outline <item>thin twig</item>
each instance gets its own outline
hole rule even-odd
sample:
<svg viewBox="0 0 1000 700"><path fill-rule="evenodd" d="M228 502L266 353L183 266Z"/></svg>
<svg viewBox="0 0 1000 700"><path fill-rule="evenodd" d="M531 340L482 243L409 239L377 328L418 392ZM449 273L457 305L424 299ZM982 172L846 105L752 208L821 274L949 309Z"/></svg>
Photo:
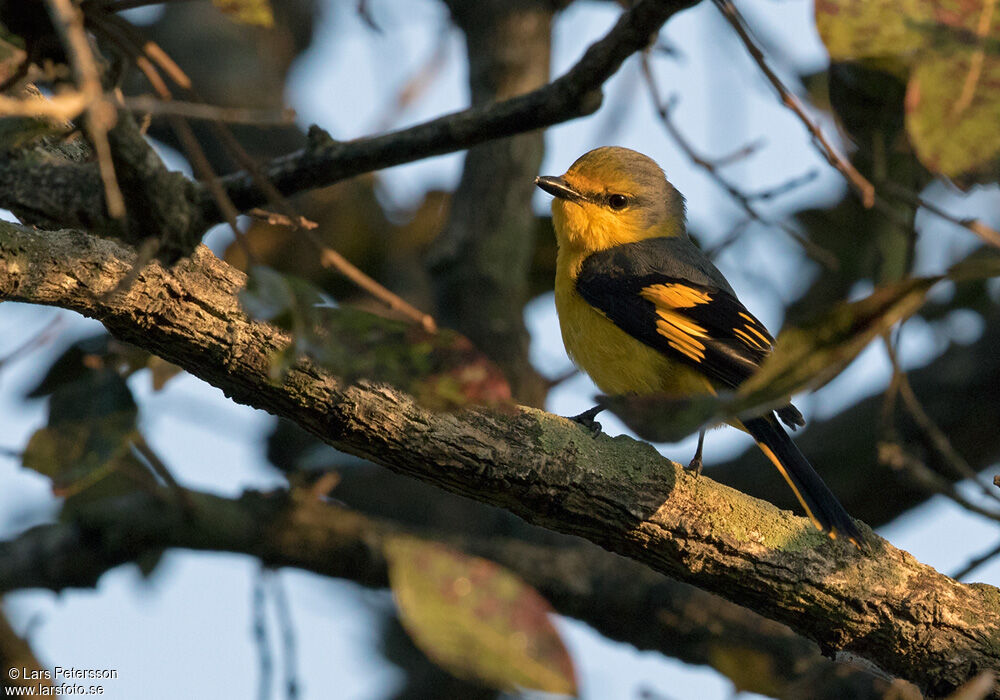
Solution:
<svg viewBox="0 0 1000 700"><path fill-rule="evenodd" d="M807 129L830 165L837 169L860 195L863 204L867 209L875 205L875 188L835 147L826 137L823 132L807 113L801 101L784 84L768 64L763 52L750 34L746 21L730 0L713 0L716 6L736 32L750 55L779 95L783 104L795 114Z"/></svg>
<svg viewBox="0 0 1000 700"><path fill-rule="evenodd" d="M87 98L82 92L73 91L50 97L38 96L32 96L22 99L0 95L0 116L9 117L13 116L46 118L61 121L69 121L77 117L87 108L88 102Z"/></svg>
<svg viewBox="0 0 1000 700"><path fill-rule="evenodd" d="M765 146L768 141L763 137L759 137L729 154L714 158L713 162L716 168L721 168L733 164L750 157Z"/></svg>
<svg viewBox="0 0 1000 700"><path fill-rule="evenodd" d="M784 195L791 191L807 184L811 182L817 178L819 174L817 170L813 169L802 174L791 178L785 182L770 188L750 193L744 193L744 197L748 200L766 201Z"/></svg>
<svg viewBox="0 0 1000 700"><path fill-rule="evenodd" d="M195 506L189 491L180 485L173 476L169 469L147 442L144 436L140 434L131 441L135 449L146 461L154 473L163 481L188 514L194 513Z"/></svg>
<svg viewBox="0 0 1000 700"><path fill-rule="evenodd" d="M750 218L743 218L735 224L721 241L705 251L707 255L714 260L727 248L740 239L753 220Z"/></svg>
<svg viewBox="0 0 1000 700"><path fill-rule="evenodd" d="M437 332L437 324L433 317L419 310L385 287L354 265L338 252L327 246L311 228L306 227L301 229L304 235L320 253L320 262L323 267L334 269L391 309L402 314L416 323L429 333ZM229 151L246 170L252 174L258 186L275 206L287 217L292 220L302 218L283 194L274 186L258 163L245 150L228 129L218 122L212 122L213 128Z"/></svg>
<svg viewBox="0 0 1000 700"><path fill-rule="evenodd" d="M85 125L96 155L100 174L103 184L108 212L111 218L124 222L125 214L124 198L117 182L107 132L115 123L116 111L113 105L105 99L100 80L100 73L84 27L83 13L70 0L46 0L53 23L59 32L75 73L79 91L83 94L86 100Z"/></svg>
<svg viewBox="0 0 1000 700"><path fill-rule="evenodd" d="M65 317L61 314L56 314L42 329L4 356L0 358L0 369L32 350L49 342L63 323Z"/></svg>
<svg viewBox="0 0 1000 700"><path fill-rule="evenodd" d="M546 385L549 390L578 375L580 371L574 367L546 380Z"/></svg>
<svg viewBox="0 0 1000 700"><path fill-rule="evenodd" d="M382 117L376 121L376 131L386 131L396 121L409 105L413 104L435 81L440 75L447 62L449 45L449 25L445 24L443 29L439 32L434 50L428 58L406 82L396 95L392 105L386 109Z"/></svg>
<svg viewBox="0 0 1000 700"><path fill-rule="evenodd" d="M897 471L905 472L915 484L930 493L935 493L944 496L964 509L982 516L1000 523L1000 513L981 507L962 496L952 484L928 467L925 463L906 451L899 443L881 442L877 447L879 461Z"/></svg>
<svg viewBox="0 0 1000 700"><path fill-rule="evenodd" d="M641 57L641 65L651 97L662 123L670 135L691 161L706 171L710 176L744 211L750 218L767 226L775 226L802 246L807 255L831 270L839 268L839 261L832 253L804 236L787 224L771 221L762 216L751 203L751 197L743 193L724 178L719 171L719 165L699 154L680 131L672 119L671 110L676 98L662 100L648 56L645 52ZM793 187L804 184L804 178L796 178L790 183L786 183L772 190L772 194L756 194L755 198L773 197L781 193L786 193ZM740 149L742 153L752 153L750 146ZM727 164L733 162L733 156L728 156Z"/></svg>
<svg viewBox="0 0 1000 700"><path fill-rule="evenodd" d="M249 264L254 258L248 244L238 225L239 213L221 183L188 123L181 117L175 114L165 114L182 145L193 169L201 182L214 197L218 207L244 253ZM132 25L118 16L93 13L91 23L94 28L109 35L119 48L132 58L162 101L173 102L173 94L160 75L156 65L162 65L160 60L153 62L144 52L149 43L144 41ZM175 79L178 69L167 72L168 77ZM191 84L182 73L182 84ZM177 66L171 60L168 65Z"/></svg>
<svg viewBox="0 0 1000 700"><path fill-rule="evenodd" d="M318 227L318 223L306 218L305 216L300 216L290 217L284 214L279 213L258 208L254 208L244 213L248 216L274 226L282 226L294 229L302 229L311 230Z"/></svg>
<svg viewBox="0 0 1000 700"><path fill-rule="evenodd" d="M891 181L879 181L880 190L887 191L890 195L910 204L923 208L942 219L969 230L988 244L1000 248L1000 232L976 218L960 218L951 214L914 192Z"/></svg>
<svg viewBox="0 0 1000 700"><path fill-rule="evenodd" d="M220 181L189 125L180 114L166 113L168 118L200 180L213 195L215 202L236 238L249 264L255 259L237 221L239 213ZM337 252L327 247L317 235L307 227L300 228L319 251L321 265L335 269L359 287L394 310L417 322L428 332L436 332L437 325L431 316L417 309L367 275ZM116 40L133 58L163 102L174 103L173 93L162 79L152 62L144 60L144 51L150 44L138 38L136 29L120 18L113 16L94 17L95 26L117 35ZM255 184L290 222L304 219L270 181L263 170L222 123L213 119L210 124L226 148L251 175ZM204 102L183 74L179 84L172 70L166 75L199 101ZM162 66L162 59L155 63Z"/></svg>
<svg viewBox="0 0 1000 700"><path fill-rule="evenodd" d="M295 627L285 586L279 570L269 570L268 578L275 607L277 620L281 635L285 676L286 700L296 700L299 696L299 683L297 677L297 649Z"/></svg>
<svg viewBox="0 0 1000 700"><path fill-rule="evenodd" d="M254 579L252 594L253 626L253 636L258 655L259 675L257 700L270 700L273 681L273 661L270 647L267 621L266 598L266 571L262 566Z"/></svg>
<svg viewBox="0 0 1000 700"><path fill-rule="evenodd" d="M971 104L980 78L985 57L985 48L981 43L992 25L992 19L996 4L996 0L984 0L975 34L981 44L972 56L969 70L960 95L952 107L950 116L954 119L960 116Z"/></svg>
<svg viewBox="0 0 1000 700"><path fill-rule="evenodd" d="M236 108L181 101L167 101L147 96L137 96L133 97L125 97L122 102L123 106L131 111L156 115L169 114L191 119L210 120L238 124L265 125L287 125L295 122L295 111L289 108L275 109Z"/></svg>
<svg viewBox="0 0 1000 700"><path fill-rule="evenodd" d="M930 445L941 458L959 477L968 479L977 485L984 495L1000 503L1000 495L981 480L979 475L952 445L947 436L926 412L923 408L898 360L894 345L888 337L883 336L883 341L893 369L895 385L905 408L924 436L926 443Z"/></svg>
<svg viewBox="0 0 1000 700"><path fill-rule="evenodd" d="M951 575L952 578L960 581L968 576L974 570L996 557L1000 555L1000 542L994 548L970 560L963 568Z"/></svg>
<svg viewBox="0 0 1000 700"><path fill-rule="evenodd" d="M372 15L370 6L367 0L358 0L357 5L357 13L362 20L369 28L382 35L383 30L377 23Z"/></svg>

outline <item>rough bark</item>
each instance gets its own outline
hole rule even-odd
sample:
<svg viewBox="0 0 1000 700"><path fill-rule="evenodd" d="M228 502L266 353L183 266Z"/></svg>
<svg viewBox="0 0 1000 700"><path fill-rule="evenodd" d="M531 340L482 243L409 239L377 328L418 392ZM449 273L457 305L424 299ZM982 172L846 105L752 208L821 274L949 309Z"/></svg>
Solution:
<svg viewBox="0 0 1000 700"><path fill-rule="evenodd" d="M115 335L170 360L240 401L285 417L342 450L482 501L503 507L536 524L584 538L779 621L818 642L824 651L844 650L856 654L934 694L945 694L981 670L1000 667L1000 591L991 586L959 584L872 535L875 550L868 555L819 534L808 521L704 478L695 478L648 446L626 437L597 436L562 418L524 407L508 410L474 409L445 414L430 412L392 387L359 381L349 385L305 360L297 362L277 383L269 378L270 358L290 340L268 324L248 321L234 297L245 277L203 249L166 271L157 263L147 264L127 291L108 296L128 271L135 254L113 242L73 231L41 232L0 224L0 299L61 306L98 319Z"/></svg>

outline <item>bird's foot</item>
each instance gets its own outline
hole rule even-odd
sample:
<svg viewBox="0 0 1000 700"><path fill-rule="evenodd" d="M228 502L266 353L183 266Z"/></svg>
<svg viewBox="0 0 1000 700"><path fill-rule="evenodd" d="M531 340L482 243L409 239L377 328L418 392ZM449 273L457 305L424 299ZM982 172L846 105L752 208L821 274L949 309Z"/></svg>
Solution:
<svg viewBox="0 0 1000 700"><path fill-rule="evenodd" d="M596 415L603 410L603 406L597 405L575 416L570 417L569 419L579 424L590 432L594 438L601 434L602 430L601 424L595 420Z"/></svg>
<svg viewBox="0 0 1000 700"><path fill-rule="evenodd" d="M686 469L693 472L695 477L701 476L703 465L702 459L705 434L705 429L702 429L699 433L699 438L695 454Z"/></svg>
<svg viewBox="0 0 1000 700"><path fill-rule="evenodd" d="M698 455L690 461L690 462L685 468L687 471L692 472L695 477L697 477L701 475L703 468L703 463L700 455Z"/></svg>

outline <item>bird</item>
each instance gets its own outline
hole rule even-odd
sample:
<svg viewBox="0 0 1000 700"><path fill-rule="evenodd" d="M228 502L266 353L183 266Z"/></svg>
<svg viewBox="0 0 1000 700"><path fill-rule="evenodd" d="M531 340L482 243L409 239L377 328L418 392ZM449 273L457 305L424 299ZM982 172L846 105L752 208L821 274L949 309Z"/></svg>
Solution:
<svg viewBox="0 0 1000 700"><path fill-rule="evenodd" d="M585 153L561 176L536 176L534 184L552 196L552 219L558 246L554 292L562 339L570 357L606 395L663 394L685 397L735 389L753 374L773 349L774 337L740 301L726 278L687 235L684 199L654 160L636 151L608 145ZM802 414L790 403L777 410L729 423L747 432L788 483L813 524L832 538L843 537L862 550L866 544L860 529L782 427L777 418L793 429L805 424ZM573 418L599 432L595 417L603 408L599 405ZM689 466L700 473L704 434L702 429L694 459Z"/></svg>

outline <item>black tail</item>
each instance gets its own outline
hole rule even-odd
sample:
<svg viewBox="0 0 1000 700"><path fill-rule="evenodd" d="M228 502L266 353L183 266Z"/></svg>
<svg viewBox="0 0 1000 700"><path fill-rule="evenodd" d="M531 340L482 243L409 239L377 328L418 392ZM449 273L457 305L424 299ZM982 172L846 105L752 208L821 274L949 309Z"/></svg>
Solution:
<svg viewBox="0 0 1000 700"><path fill-rule="evenodd" d="M743 424L756 441L759 447L775 466L791 487L796 496L817 528L829 533L831 537L843 536L860 548L865 548L865 539L853 520L772 415L745 420Z"/></svg>

